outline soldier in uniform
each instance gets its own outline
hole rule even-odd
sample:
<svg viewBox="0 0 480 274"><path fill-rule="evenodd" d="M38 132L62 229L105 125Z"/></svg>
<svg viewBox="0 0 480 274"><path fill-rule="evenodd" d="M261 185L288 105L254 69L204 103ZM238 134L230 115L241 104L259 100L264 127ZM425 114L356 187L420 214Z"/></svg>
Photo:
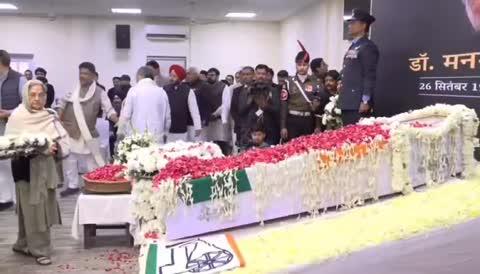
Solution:
<svg viewBox="0 0 480 274"><path fill-rule="evenodd" d="M297 55L295 59L296 65L296 76L289 77L281 92L281 136L284 141L299 137L304 135L308 135L320 130L321 126L321 121L315 114L320 104L320 99L315 95L318 93L315 89L312 77L308 75L310 56L301 43L298 41L302 49Z"/></svg>
<svg viewBox="0 0 480 274"><path fill-rule="evenodd" d="M357 123L362 116L367 116L371 114L373 106L373 98L376 82L376 75L379 56L379 51L376 45L367 38L370 26L376 19L365 11L359 10L353 10L352 17L348 19L349 26L348 27L350 35L353 37L353 41L344 58L344 63L342 77L342 91L339 96L339 105L342 111L342 118L344 126Z"/></svg>

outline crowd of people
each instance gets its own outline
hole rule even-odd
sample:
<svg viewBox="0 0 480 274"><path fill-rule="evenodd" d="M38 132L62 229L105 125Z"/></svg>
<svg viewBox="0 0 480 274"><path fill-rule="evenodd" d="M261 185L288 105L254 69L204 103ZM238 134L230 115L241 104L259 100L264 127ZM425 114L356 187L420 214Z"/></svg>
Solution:
<svg viewBox="0 0 480 274"><path fill-rule="evenodd" d="M338 71L328 69L327 63L321 58L310 59L310 54L300 42L301 50L295 57L296 71L293 76L284 70L278 72L274 81L275 71L267 65L245 66L233 75L228 75L222 80L218 69L201 70L195 67L185 68L179 65L172 65L169 69L169 76L162 75L159 64L152 59L138 69L134 87L128 74L112 78L113 87L108 90L99 83L99 75L94 64L90 62L83 62L78 66L79 74L77 87L60 98L55 98L55 88L47 81L47 71L43 68L25 71L23 75L10 68L11 58L6 50L0 50L0 134L17 133L25 129L49 134L55 141L42 157L17 159L10 162L0 160L0 209L8 207L13 191L8 191L15 180L19 214L20 232L14 252L33 253L39 264L48 264L49 227L58 221L59 214L53 190L57 187L57 180L52 180L56 169L67 188L60 193L63 198L79 192L80 166L84 166L86 173L108 163L100 151L97 121L100 116L110 121L110 148L112 155L119 140L132 134L147 132L153 135L159 143L182 141L208 141L218 144L224 155L272 146L302 136L320 132L326 129L321 119L326 105L332 96L338 95L344 125L356 123L362 116L371 114L378 56L378 49L367 37L369 26L376 19L366 12L355 11L348 27L354 39L345 57L342 76ZM43 196L35 195L38 190Z"/></svg>

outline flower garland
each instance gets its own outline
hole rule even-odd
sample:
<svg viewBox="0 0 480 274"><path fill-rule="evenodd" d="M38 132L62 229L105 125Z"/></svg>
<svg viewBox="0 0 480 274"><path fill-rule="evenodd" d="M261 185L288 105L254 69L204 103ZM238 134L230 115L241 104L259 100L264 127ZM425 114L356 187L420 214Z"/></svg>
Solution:
<svg viewBox="0 0 480 274"><path fill-rule="evenodd" d="M477 132L479 121L475 111L463 105L454 105L436 104L436 105L390 117L370 118L362 120L360 124L364 125L381 124L390 129L392 137L391 141L392 151L392 166L393 172L392 185L394 190L406 193L413 191L413 183L410 174L412 167L411 162L416 161L419 165L418 169L423 172L428 186L446 181L447 177L456 175L456 153L461 150L464 161L462 166L463 174L467 177L471 176L475 167L475 161L473 157L474 148L478 145ZM428 124L417 121L409 123L408 121L432 118L439 117L443 120L437 125Z"/></svg>
<svg viewBox="0 0 480 274"><path fill-rule="evenodd" d="M381 162L390 158L392 163L392 186L395 191L412 192L416 178L410 174L420 173L429 186L445 181L450 175L454 175L457 166L455 152L461 150L465 159L462 164L465 175L471 174L474 164L472 155L473 147L477 145L475 137L478 121L474 111L463 106L435 105L424 109L403 114L388 118L372 118L363 120L359 125L345 127L339 130L297 138L286 144L260 150L251 150L239 155L227 157L202 158L197 155L183 154L167 159L154 177L149 190L141 192L146 196L139 199L150 203L136 210L139 217L147 223L142 229L142 233L165 233L165 219L175 211L179 192L186 205L193 204L192 191L189 181L211 176L213 183L211 199L213 207L219 215L230 218L234 215L237 177L235 173L244 169L255 177L254 191L256 212L260 219L272 198L286 195L293 192L299 193L304 209L315 215L319 210L333 203L348 208L364 204L365 199L378 199L378 184L376 178L368 175L376 174ZM442 123L407 122L432 117L442 117ZM369 178L360 182L352 180L352 176ZM145 157L138 157L137 161L141 161Z"/></svg>
<svg viewBox="0 0 480 274"><path fill-rule="evenodd" d="M257 179L253 191L256 198L256 207L257 215L262 216L271 195L279 197L301 186L302 191L301 196L306 210L314 214L330 201L322 201L323 193L338 191L338 196L343 195L341 201L348 208L361 203L364 198L373 198L367 193L374 193L376 188L376 180L370 180L367 187L357 186L356 181L350 180L351 174L360 171L373 172L366 167L377 168L379 165L369 165L368 161L375 158L378 163L379 152L384 150L390 134L379 125L371 126L351 126L335 131L298 138L287 144L261 150L252 150L236 156L208 159L200 159L196 157L182 157L169 161L166 165L153 180L153 196L157 193L163 198L151 199L154 212L161 217L155 219L157 226L150 224L142 228L142 234L148 234L154 232L164 233L165 223L159 224L171 213L179 190L184 190L185 182L210 176L214 183L212 190L212 209L221 216L228 218L234 217L235 208L235 197L237 192L235 172L241 170L248 169L256 172ZM338 170L337 173L331 173L329 177L331 182L328 188L324 187L322 176L329 170ZM339 188L334 182L334 178L342 171L350 176L344 176L343 186ZM157 204L164 204L165 198L168 194L172 195L169 206L162 207ZM370 158L366 157L371 153L376 153ZM342 169L331 169L338 165ZM359 160L364 164L356 166ZM166 193L164 188L164 184L168 185ZM277 176L288 172L287 176ZM271 180L273 175L279 180ZM146 215L151 213L148 208ZM299 182L296 178L303 178Z"/></svg>
<svg viewBox="0 0 480 274"><path fill-rule="evenodd" d="M52 142L52 141L47 135L43 134L25 134L21 135L14 135L0 136L0 159L8 159L23 156L28 156L36 153L47 148L48 144Z"/></svg>
<svg viewBox="0 0 480 274"><path fill-rule="evenodd" d="M167 163L167 164L154 179L154 186L159 186L165 179L171 179L178 181L185 177L192 179L197 179L213 175L220 172L227 172L249 168L259 163L265 163L276 164L289 158L297 155L301 155L316 150L334 150L341 149L343 145L348 143L355 144L369 143L378 136L388 140L389 136L388 131L375 124L371 126L349 126L336 131L331 131L320 134L305 136L296 139L286 144L260 150L250 150L242 154L234 156L202 160L195 157L181 157Z"/></svg>
<svg viewBox="0 0 480 274"><path fill-rule="evenodd" d="M246 237L237 242L245 257L247 263L245 268L236 269L230 273L285 273L289 267L328 261L368 248L426 233L436 229L445 228L480 217L478 202L480 198L480 173L475 177L462 183L447 184L435 187L423 192L414 193L379 203L350 210L340 215L329 218L320 218L277 228L267 229L259 234ZM450 206L445 207L446 198Z"/></svg>
<svg viewBox="0 0 480 274"><path fill-rule="evenodd" d="M229 171L222 173L218 173L211 176L214 183L214 185L212 188L211 200L213 201L213 205L212 209L214 214L230 219L232 219L234 215L236 207L235 200L236 195L238 192L237 186L238 178L235 177L235 171Z"/></svg>
<svg viewBox="0 0 480 274"><path fill-rule="evenodd" d="M166 217L172 214L177 207L177 197L180 196L185 204L189 204L193 203L191 184L185 184L186 178L182 181L167 180L160 186L152 188L152 178L161 170L165 167L168 162L180 157L190 157L194 159L209 159L223 156L220 148L215 144L206 142L194 143L188 143L180 141L159 146L155 144L142 148L138 148L126 154L127 162L126 167L126 172L133 181L132 195L134 206L134 214L136 218L140 223L141 232L141 237L149 233L160 234L165 233L165 225ZM143 242L143 237L138 241Z"/></svg>

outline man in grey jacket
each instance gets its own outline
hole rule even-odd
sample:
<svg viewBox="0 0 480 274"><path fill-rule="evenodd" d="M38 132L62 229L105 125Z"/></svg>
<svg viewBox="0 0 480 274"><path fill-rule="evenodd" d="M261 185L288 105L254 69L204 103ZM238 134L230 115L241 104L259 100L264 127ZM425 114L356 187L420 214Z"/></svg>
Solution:
<svg viewBox="0 0 480 274"><path fill-rule="evenodd" d="M0 136L4 136L5 125L11 113L22 101L22 91L27 79L19 73L10 68L11 58L8 52L4 50L0 50ZM14 199L14 187L13 178L11 173L10 160L2 160L0 163L0 211L10 207Z"/></svg>

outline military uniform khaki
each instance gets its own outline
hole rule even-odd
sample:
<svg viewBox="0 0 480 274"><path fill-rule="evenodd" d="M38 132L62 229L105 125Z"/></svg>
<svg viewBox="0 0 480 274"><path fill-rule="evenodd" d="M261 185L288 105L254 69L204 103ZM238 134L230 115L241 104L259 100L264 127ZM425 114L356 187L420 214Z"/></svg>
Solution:
<svg viewBox="0 0 480 274"><path fill-rule="evenodd" d="M323 91L324 91L325 87L324 86L323 80L322 80L316 76L315 75L311 75L310 78L312 82L313 88L314 86L315 93L317 93L317 94Z"/></svg>
<svg viewBox="0 0 480 274"><path fill-rule="evenodd" d="M320 120L316 118L312 110L312 106L311 102L315 99L315 90L311 76L308 76L303 83L297 76L294 77L290 77L287 82L287 86L282 91L281 98L282 100L281 127L288 129L288 139L291 139L306 135L312 134L317 124L321 122Z"/></svg>

